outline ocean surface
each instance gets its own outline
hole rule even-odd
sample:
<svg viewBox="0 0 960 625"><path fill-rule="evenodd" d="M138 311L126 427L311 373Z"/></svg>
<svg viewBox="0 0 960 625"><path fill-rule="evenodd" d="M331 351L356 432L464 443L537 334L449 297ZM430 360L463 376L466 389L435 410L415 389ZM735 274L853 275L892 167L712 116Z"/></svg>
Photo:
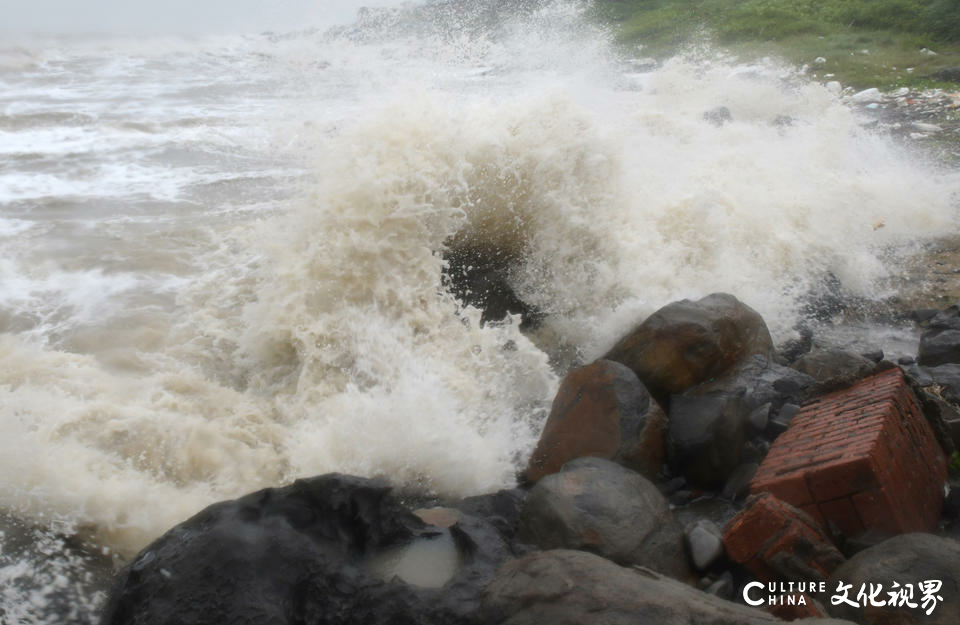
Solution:
<svg viewBox="0 0 960 625"><path fill-rule="evenodd" d="M900 262L932 237L957 233L960 177L864 126L864 120L820 85L775 59L746 64L705 47L657 65L629 58L583 17L579 3L534 3L512 15L454 5L429 10L367 11L353 24L326 30L207 37L29 36L0 40L0 622L6 625L91 622L111 566L212 502L331 470L385 478L403 487L447 498L509 487L535 441L565 368L598 357L638 321L667 302L728 290L764 315L777 342L793 337L805 302L830 282L866 300L886 298ZM445 260L455 248L498 259L501 278L540 318L529 330L518 315L481 324L481 310L453 296ZM897 330L877 329L872 344L907 341ZM725 106L732 119L719 125L703 114Z"/></svg>

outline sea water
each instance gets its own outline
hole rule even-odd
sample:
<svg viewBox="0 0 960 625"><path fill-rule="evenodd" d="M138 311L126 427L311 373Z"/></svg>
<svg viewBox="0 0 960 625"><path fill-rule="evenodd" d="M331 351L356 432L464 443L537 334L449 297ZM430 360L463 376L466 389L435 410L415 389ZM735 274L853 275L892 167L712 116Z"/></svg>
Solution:
<svg viewBox="0 0 960 625"><path fill-rule="evenodd" d="M959 178L875 132L825 88L777 60L743 63L704 47L640 72L577 2L545 2L497 12L497 3L366 11L350 26L293 32L193 37L50 36L13 39L0 45L0 509L8 520L0 537L0 619L10 623L87 622L102 599L103 558L123 562L167 529L213 502L331 470L369 476L440 496L472 495L510 486L533 446L564 368L598 357L644 316L673 300L728 290L761 313L778 342L792 337L805 298L829 276L855 297L884 298L886 280L927 238L956 232ZM455 244L506 258L503 279L540 317L539 326L522 330L519 315L481 324L482 311L452 296L444 257ZM726 106L731 120L719 124L704 113Z"/></svg>

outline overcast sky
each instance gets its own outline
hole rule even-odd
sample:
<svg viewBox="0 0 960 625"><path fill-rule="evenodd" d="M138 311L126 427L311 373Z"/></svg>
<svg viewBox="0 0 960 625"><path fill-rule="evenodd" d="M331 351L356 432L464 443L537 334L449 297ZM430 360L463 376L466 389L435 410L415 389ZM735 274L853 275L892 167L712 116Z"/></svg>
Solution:
<svg viewBox="0 0 960 625"><path fill-rule="evenodd" d="M350 21L359 7L398 4L397 0L72 0L0 0L0 32L45 32L184 33L282 30Z"/></svg>

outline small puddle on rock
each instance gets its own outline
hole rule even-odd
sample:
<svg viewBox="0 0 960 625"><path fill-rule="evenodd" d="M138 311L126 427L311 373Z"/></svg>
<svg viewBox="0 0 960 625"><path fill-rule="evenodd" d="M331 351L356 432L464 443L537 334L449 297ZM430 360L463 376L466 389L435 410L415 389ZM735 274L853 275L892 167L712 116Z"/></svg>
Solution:
<svg viewBox="0 0 960 625"><path fill-rule="evenodd" d="M367 561L366 566L375 576L388 581L396 577L410 585L426 588L439 588L452 578L461 566L461 556L453 538L448 530L440 530L436 534L419 537L407 544L391 548L375 555Z"/></svg>

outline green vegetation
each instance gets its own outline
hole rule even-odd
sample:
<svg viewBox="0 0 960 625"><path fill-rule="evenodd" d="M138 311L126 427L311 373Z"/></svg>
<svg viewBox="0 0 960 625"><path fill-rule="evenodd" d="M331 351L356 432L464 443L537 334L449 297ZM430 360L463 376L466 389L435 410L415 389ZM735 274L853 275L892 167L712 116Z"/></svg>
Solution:
<svg viewBox="0 0 960 625"><path fill-rule="evenodd" d="M643 55L665 56L706 35L715 43L737 54L748 56L778 55L798 64L812 64L820 56L828 62L815 70L819 74L834 74L842 83L858 87L941 86L929 76L943 68L960 66L960 0L596 0L595 9L601 18L618 24L618 37L627 46L643 44ZM936 51L936 55L927 54L923 49Z"/></svg>
<svg viewBox="0 0 960 625"><path fill-rule="evenodd" d="M951 476L956 477L960 477L960 452L954 451L951 455L948 466L949 472Z"/></svg>

